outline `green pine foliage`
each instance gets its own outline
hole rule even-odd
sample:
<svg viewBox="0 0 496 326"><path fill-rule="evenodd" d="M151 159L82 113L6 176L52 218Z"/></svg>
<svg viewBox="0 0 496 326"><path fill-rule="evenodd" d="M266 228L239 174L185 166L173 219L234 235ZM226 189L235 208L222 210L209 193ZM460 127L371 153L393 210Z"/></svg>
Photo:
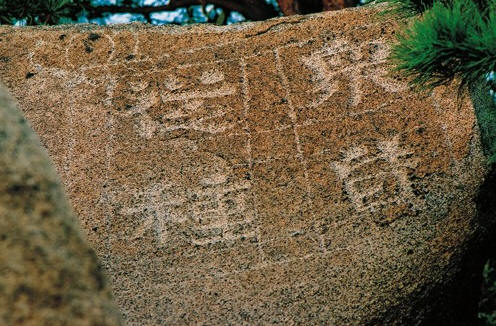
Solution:
<svg viewBox="0 0 496 326"><path fill-rule="evenodd" d="M462 86L468 86L477 82L496 69L496 0L490 0L485 9L481 11L475 3L469 0L454 0L451 4L445 4L438 2L434 3L431 9L425 12L422 17L414 22L412 26L399 36L398 43L393 49L392 58L396 63L398 69L408 76L413 77L412 81L414 85L424 88L431 89L437 86L451 82L455 78L459 78Z"/></svg>
<svg viewBox="0 0 496 326"><path fill-rule="evenodd" d="M408 26L404 31L399 33L398 41L393 47L391 57L398 71L409 78L413 86L421 90L431 90L437 86L450 84L455 79L460 82L460 94L467 90L473 90L483 84L486 90L484 94L489 97L488 87L493 89L492 95L496 89L496 82L493 77L496 70L496 0L479 0L475 2L471 0L435 0L428 8L422 0L383 0L393 2L393 12L404 11L403 17L413 14L413 3L419 8L423 6L416 16L407 20ZM486 100L486 104L476 110L484 147L486 153L490 163L496 163L496 111L493 104ZM406 6L399 5L402 1Z"/></svg>
<svg viewBox="0 0 496 326"><path fill-rule="evenodd" d="M27 25L54 25L66 22L70 22L72 20L76 20L78 14L84 9L90 7L90 0L0 0L0 24L14 24L19 21L20 21Z"/></svg>

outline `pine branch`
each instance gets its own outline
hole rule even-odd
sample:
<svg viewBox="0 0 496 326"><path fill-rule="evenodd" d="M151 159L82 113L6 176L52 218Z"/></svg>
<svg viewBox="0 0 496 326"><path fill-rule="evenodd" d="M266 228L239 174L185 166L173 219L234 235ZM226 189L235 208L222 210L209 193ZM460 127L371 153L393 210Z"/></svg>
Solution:
<svg viewBox="0 0 496 326"><path fill-rule="evenodd" d="M155 6L142 6L138 7L129 5L125 6L113 5L91 7L87 8L89 19L94 18L101 17L106 13L124 13L141 14L146 16L156 12L167 11L171 11L183 7L187 7L193 5L203 5L206 3L210 3L220 7L228 11L237 11L244 15L247 19L255 21L268 19L277 16L277 11L263 0L241 0L237 1L223 0L171 0L167 5Z"/></svg>
<svg viewBox="0 0 496 326"><path fill-rule="evenodd" d="M358 0L277 0L277 1L282 13L287 16L298 14L306 14L324 11L337 10L349 7L353 7L357 6L361 2Z"/></svg>

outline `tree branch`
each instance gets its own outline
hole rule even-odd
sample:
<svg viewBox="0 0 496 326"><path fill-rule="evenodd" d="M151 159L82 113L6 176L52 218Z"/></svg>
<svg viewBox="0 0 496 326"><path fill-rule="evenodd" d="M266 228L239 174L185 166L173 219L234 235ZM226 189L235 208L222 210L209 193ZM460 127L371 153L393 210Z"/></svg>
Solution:
<svg viewBox="0 0 496 326"><path fill-rule="evenodd" d="M287 16L298 14L306 14L314 12L318 12L322 11L322 5L321 0L278 0L279 7L284 15Z"/></svg>
<svg viewBox="0 0 496 326"><path fill-rule="evenodd" d="M167 5L155 6L143 6L139 7L133 6L120 6L116 5L98 6L87 8L89 19L99 17L106 13L131 13L136 14L149 15L152 13L164 11L171 11L183 7L187 7L193 5L202 5L209 3L223 8L229 11L237 11L244 15L247 19L255 21L267 19L278 16L277 11L263 0L241 0L237 1L227 0L171 0Z"/></svg>
<svg viewBox="0 0 496 326"><path fill-rule="evenodd" d="M337 10L349 7L353 7L357 6L361 2L358 0L277 0L282 13L287 16L298 14L306 14L316 12L326 11L331 10Z"/></svg>

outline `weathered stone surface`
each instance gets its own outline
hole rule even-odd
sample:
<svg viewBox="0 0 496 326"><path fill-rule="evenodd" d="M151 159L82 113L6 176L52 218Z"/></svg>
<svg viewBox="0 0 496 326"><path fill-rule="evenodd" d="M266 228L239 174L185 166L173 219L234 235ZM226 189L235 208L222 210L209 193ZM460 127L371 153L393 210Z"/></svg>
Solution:
<svg viewBox="0 0 496 326"><path fill-rule="evenodd" d="M111 301L110 291L104 279L94 252L82 238L76 221L64 195L58 178L48 156L29 126L15 106L2 85L0 85L0 325L120 325L118 311Z"/></svg>
<svg viewBox="0 0 496 326"><path fill-rule="evenodd" d="M112 276L114 293L129 325L194 324L286 324L377 325L410 324L436 320L439 307L451 308L445 286L457 280L470 243L481 226L476 213L476 197L487 169L480 145L474 114L468 99L457 106L455 89L438 89L430 96L411 92L404 81L389 75L386 59L396 26L394 20L376 19L371 9L359 9L219 28L210 26L170 27L123 26L113 27L77 26L49 28L0 28L0 76L4 79L53 158L88 237ZM458 308L441 318L457 320Z"/></svg>

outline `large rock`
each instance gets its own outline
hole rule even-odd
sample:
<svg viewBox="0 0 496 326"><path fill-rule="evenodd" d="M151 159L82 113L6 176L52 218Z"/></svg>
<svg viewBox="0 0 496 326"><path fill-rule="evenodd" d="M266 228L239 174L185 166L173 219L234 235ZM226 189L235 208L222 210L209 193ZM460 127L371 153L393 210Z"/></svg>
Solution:
<svg viewBox="0 0 496 326"><path fill-rule="evenodd" d="M4 79L53 158L87 235L112 277L114 293L129 325L200 324L284 324L379 325L463 322L470 294L463 272L475 263L470 259L476 234L485 226L478 217L476 201L487 170L473 110L468 97L457 103L456 89L438 88L432 95L413 93L404 80L388 75L387 55L397 24L390 18L375 19L375 10L359 9L301 17L295 17L231 26L150 27L137 25L111 27L75 26L0 29L0 76ZM451 295L466 292L462 298Z"/></svg>
<svg viewBox="0 0 496 326"><path fill-rule="evenodd" d="M118 312L111 300L111 296L94 253L82 238L75 218L68 205L58 178L52 165L45 151L23 117L13 104L4 87L0 84L0 325L96 325L120 325Z"/></svg>

